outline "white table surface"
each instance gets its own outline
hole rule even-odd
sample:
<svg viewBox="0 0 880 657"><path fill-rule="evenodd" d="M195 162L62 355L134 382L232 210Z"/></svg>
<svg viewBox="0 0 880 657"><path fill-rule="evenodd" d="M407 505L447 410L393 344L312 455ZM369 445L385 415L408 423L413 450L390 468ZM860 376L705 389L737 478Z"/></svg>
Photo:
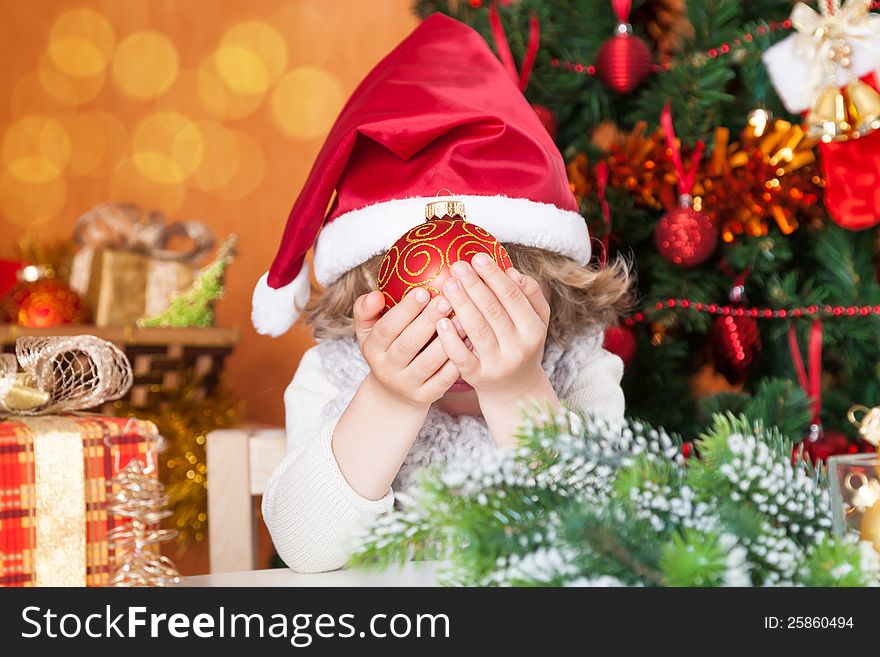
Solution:
<svg viewBox="0 0 880 657"><path fill-rule="evenodd" d="M397 568L381 573L368 573L360 571L342 570L316 574L299 574L287 569L275 569L213 574L181 578L181 586L190 587L378 587L429 587L438 586L436 576L439 564L435 563L410 563L402 568Z"/></svg>

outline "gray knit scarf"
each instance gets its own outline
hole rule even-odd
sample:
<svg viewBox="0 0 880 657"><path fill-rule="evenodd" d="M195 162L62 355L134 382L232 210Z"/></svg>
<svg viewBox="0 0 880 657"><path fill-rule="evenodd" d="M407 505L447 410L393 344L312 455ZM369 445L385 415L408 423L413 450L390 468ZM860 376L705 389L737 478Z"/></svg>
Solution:
<svg viewBox="0 0 880 657"><path fill-rule="evenodd" d="M482 417L453 416L432 405L420 432L402 466L393 485L394 490L402 491L410 487L417 472L429 464L447 459L452 454L471 454L493 443L486 423ZM369 367L363 358L356 340L351 338L321 340L318 349L323 367L330 380L338 389L336 397L327 403L322 412L322 421L327 422L340 417L369 371ZM566 348L547 342L542 365L557 395L564 400L576 380L586 358L602 345L602 332L576 338Z"/></svg>

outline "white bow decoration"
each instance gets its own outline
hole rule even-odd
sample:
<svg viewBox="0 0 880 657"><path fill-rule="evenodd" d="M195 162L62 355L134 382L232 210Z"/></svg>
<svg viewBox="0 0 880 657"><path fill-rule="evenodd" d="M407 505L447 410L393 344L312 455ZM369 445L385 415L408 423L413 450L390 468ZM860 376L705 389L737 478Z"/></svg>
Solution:
<svg viewBox="0 0 880 657"><path fill-rule="evenodd" d="M799 113L811 108L818 93L828 86L842 87L852 80L880 69L880 15L869 12L871 0L850 0L844 3L833 2L830 7L826 0L819 0L820 12L802 2L796 4L789 17L796 32L765 51L763 58L772 82L785 106L791 113ZM848 62L843 62L841 57L832 57L833 51L843 42L849 47Z"/></svg>

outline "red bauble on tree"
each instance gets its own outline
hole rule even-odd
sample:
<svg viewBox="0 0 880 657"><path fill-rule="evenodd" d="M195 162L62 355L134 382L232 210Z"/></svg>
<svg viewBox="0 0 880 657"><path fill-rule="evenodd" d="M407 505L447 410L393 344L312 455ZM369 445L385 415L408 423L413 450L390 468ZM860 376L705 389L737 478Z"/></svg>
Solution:
<svg viewBox="0 0 880 657"><path fill-rule="evenodd" d="M619 20L614 36L601 45L596 56L596 74L605 85L616 92L628 94L634 90L650 73L652 65L652 53L644 41L633 34L628 19L631 4L631 0L612 0L612 5Z"/></svg>
<svg viewBox="0 0 880 657"><path fill-rule="evenodd" d="M756 320L750 317L726 315L716 319L711 330L710 337L715 360L715 367L732 385L741 383L746 379L750 367L761 348L760 332Z"/></svg>
<svg viewBox="0 0 880 657"><path fill-rule="evenodd" d="M11 323L32 328L46 328L69 324L80 324L87 320L87 316L83 302L80 296L64 282L57 279L41 277L45 274L40 267L29 266L20 270L21 282L9 291L0 301L0 316L5 316L5 320Z"/></svg>
<svg viewBox="0 0 880 657"><path fill-rule="evenodd" d="M826 461L829 456L859 452L858 446L850 442L849 438L843 432L831 430L827 431L819 430L815 436L811 435L805 438L802 443L804 455L815 464ZM800 446L796 445L795 450Z"/></svg>
<svg viewBox="0 0 880 657"><path fill-rule="evenodd" d="M655 242L659 253L670 262L681 267L692 267L701 264L710 258L717 246L718 234L716 226L710 217L702 212L695 210L690 202L689 197L685 197L680 206L669 211L659 220L655 230Z"/></svg>
<svg viewBox="0 0 880 657"><path fill-rule="evenodd" d="M637 349L637 342L636 337L632 329L626 326L616 326L606 330L605 334L603 347L608 351L620 357L626 367L631 364L636 355Z"/></svg>
<svg viewBox="0 0 880 657"><path fill-rule="evenodd" d="M469 262L476 253L485 253L491 256L503 270L513 266L506 251L496 238L480 227L465 220L465 210L463 202L451 200L434 202L427 205L425 213L427 221L413 228L400 238L387 252L380 266L377 283L378 290L385 296L387 310L399 303L408 292L417 287L427 289L433 297L439 295L442 285L450 276L450 266L459 260Z"/></svg>
<svg viewBox="0 0 880 657"><path fill-rule="evenodd" d="M532 106L542 124L553 139L556 139L558 132L558 125L554 112L545 106L538 104L533 104Z"/></svg>

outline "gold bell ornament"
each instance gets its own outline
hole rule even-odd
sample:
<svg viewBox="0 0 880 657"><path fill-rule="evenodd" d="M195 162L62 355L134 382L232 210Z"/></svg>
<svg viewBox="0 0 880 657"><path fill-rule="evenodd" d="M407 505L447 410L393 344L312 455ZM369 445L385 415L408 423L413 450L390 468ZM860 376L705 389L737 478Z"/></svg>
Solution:
<svg viewBox="0 0 880 657"><path fill-rule="evenodd" d="M824 142L844 140L848 138L852 128L847 102L842 91L835 87L829 87L820 93L813 107L808 114L806 120L810 134Z"/></svg>
<svg viewBox="0 0 880 657"><path fill-rule="evenodd" d="M880 94L868 84L860 80L853 80L846 88L849 115L854 128L860 135L865 135L880 127Z"/></svg>
<svg viewBox="0 0 880 657"><path fill-rule="evenodd" d="M870 444L876 447L880 447L880 406L870 408L864 405L856 404L848 410L847 417L849 421L858 431L861 438Z"/></svg>

